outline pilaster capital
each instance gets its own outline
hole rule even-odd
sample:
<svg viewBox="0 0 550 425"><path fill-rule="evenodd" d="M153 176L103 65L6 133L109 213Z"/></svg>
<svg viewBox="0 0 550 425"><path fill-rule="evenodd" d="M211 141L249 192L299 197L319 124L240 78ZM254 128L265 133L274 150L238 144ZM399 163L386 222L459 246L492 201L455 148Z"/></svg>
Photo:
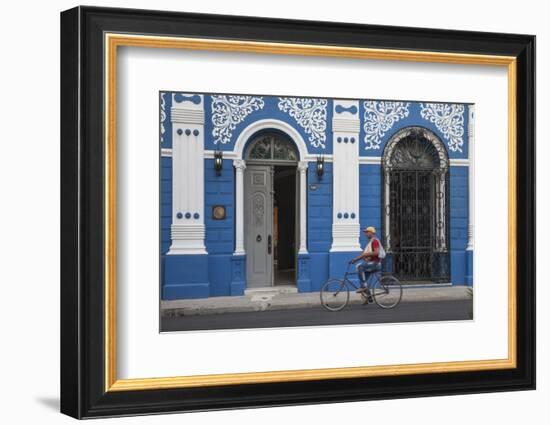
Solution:
<svg viewBox="0 0 550 425"><path fill-rule="evenodd" d="M174 93L172 96L171 121L174 123L178 123L190 125L204 125L204 96L191 93Z"/></svg>
<svg viewBox="0 0 550 425"><path fill-rule="evenodd" d="M246 162L242 159L237 159L233 160L233 165L237 171L244 171L246 168Z"/></svg>
<svg viewBox="0 0 550 425"><path fill-rule="evenodd" d="M301 161L299 162L298 163L298 169L299 169L301 173L305 173L308 168L308 162L306 161Z"/></svg>
<svg viewBox="0 0 550 425"><path fill-rule="evenodd" d="M360 128L359 107L359 101L355 100L345 100L335 99L333 103L333 133L359 133Z"/></svg>

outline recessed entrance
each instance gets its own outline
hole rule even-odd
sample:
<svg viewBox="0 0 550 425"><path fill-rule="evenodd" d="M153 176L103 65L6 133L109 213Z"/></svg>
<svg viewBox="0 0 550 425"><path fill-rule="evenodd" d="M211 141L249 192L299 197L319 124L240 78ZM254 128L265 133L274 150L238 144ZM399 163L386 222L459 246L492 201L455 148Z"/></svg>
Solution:
<svg viewBox="0 0 550 425"><path fill-rule="evenodd" d="M280 285L296 284L296 247L297 243L296 234L296 166L274 166L274 183L273 229L274 247L274 256L273 260L274 274L274 285Z"/></svg>
<svg viewBox="0 0 550 425"><path fill-rule="evenodd" d="M387 251L392 255L392 272L403 281L448 282L450 277L448 214L449 216L449 205L447 192L449 187L449 162L446 150L442 142L429 130L419 127L409 127L398 132L390 141L385 150L383 160L384 197L383 212L384 241Z"/></svg>
<svg viewBox="0 0 550 425"><path fill-rule="evenodd" d="M247 258L247 288L254 288L281 285L296 285L296 273L298 237L297 188L298 183L297 172L298 153L293 143L286 135L276 132L263 132L252 139L246 152L246 163L244 191L244 239Z"/></svg>

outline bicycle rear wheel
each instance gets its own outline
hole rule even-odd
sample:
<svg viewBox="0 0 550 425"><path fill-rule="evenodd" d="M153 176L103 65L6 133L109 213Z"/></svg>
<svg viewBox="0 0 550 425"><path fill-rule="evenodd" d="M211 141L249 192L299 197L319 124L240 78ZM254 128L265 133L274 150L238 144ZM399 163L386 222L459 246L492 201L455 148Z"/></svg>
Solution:
<svg viewBox="0 0 550 425"><path fill-rule="evenodd" d="M329 311L338 311L343 309L347 304L349 300L349 289L344 280L330 279L322 286L320 293L321 305Z"/></svg>
<svg viewBox="0 0 550 425"><path fill-rule="evenodd" d="M393 308L399 304L402 298L402 286L398 279L393 276L389 275L387 276L383 276L374 283L371 290L374 300L381 308L388 309Z"/></svg>

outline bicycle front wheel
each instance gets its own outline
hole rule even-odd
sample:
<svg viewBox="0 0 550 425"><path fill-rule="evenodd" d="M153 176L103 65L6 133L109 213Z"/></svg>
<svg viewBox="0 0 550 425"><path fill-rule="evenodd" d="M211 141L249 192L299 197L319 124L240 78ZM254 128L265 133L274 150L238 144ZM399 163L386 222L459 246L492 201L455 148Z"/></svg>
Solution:
<svg viewBox="0 0 550 425"><path fill-rule="evenodd" d="M347 304L349 300L349 289L344 280L330 279L322 286L320 293L321 305L329 311L338 311L343 309Z"/></svg>
<svg viewBox="0 0 550 425"><path fill-rule="evenodd" d="M388 276L384 276L375 282L372 289L374 300L381 308L388 309L393 308L399 304L402 298L402 286L398 279L393 276L389 275Z"/></svg>

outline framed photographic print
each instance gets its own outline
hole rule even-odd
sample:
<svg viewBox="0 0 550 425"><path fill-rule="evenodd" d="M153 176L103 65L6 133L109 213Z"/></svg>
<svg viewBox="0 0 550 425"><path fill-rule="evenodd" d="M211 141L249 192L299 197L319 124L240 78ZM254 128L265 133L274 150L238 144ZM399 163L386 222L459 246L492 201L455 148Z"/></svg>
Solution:
<svg viewBox="0 0 550 425"><path fill-rule="evenodd" d="M79 7L61 13L62 90L61 185L62 194L61 373L61 412L78 418L530 389L535 388L535 235L534 36L86 7Z"/></svg>

